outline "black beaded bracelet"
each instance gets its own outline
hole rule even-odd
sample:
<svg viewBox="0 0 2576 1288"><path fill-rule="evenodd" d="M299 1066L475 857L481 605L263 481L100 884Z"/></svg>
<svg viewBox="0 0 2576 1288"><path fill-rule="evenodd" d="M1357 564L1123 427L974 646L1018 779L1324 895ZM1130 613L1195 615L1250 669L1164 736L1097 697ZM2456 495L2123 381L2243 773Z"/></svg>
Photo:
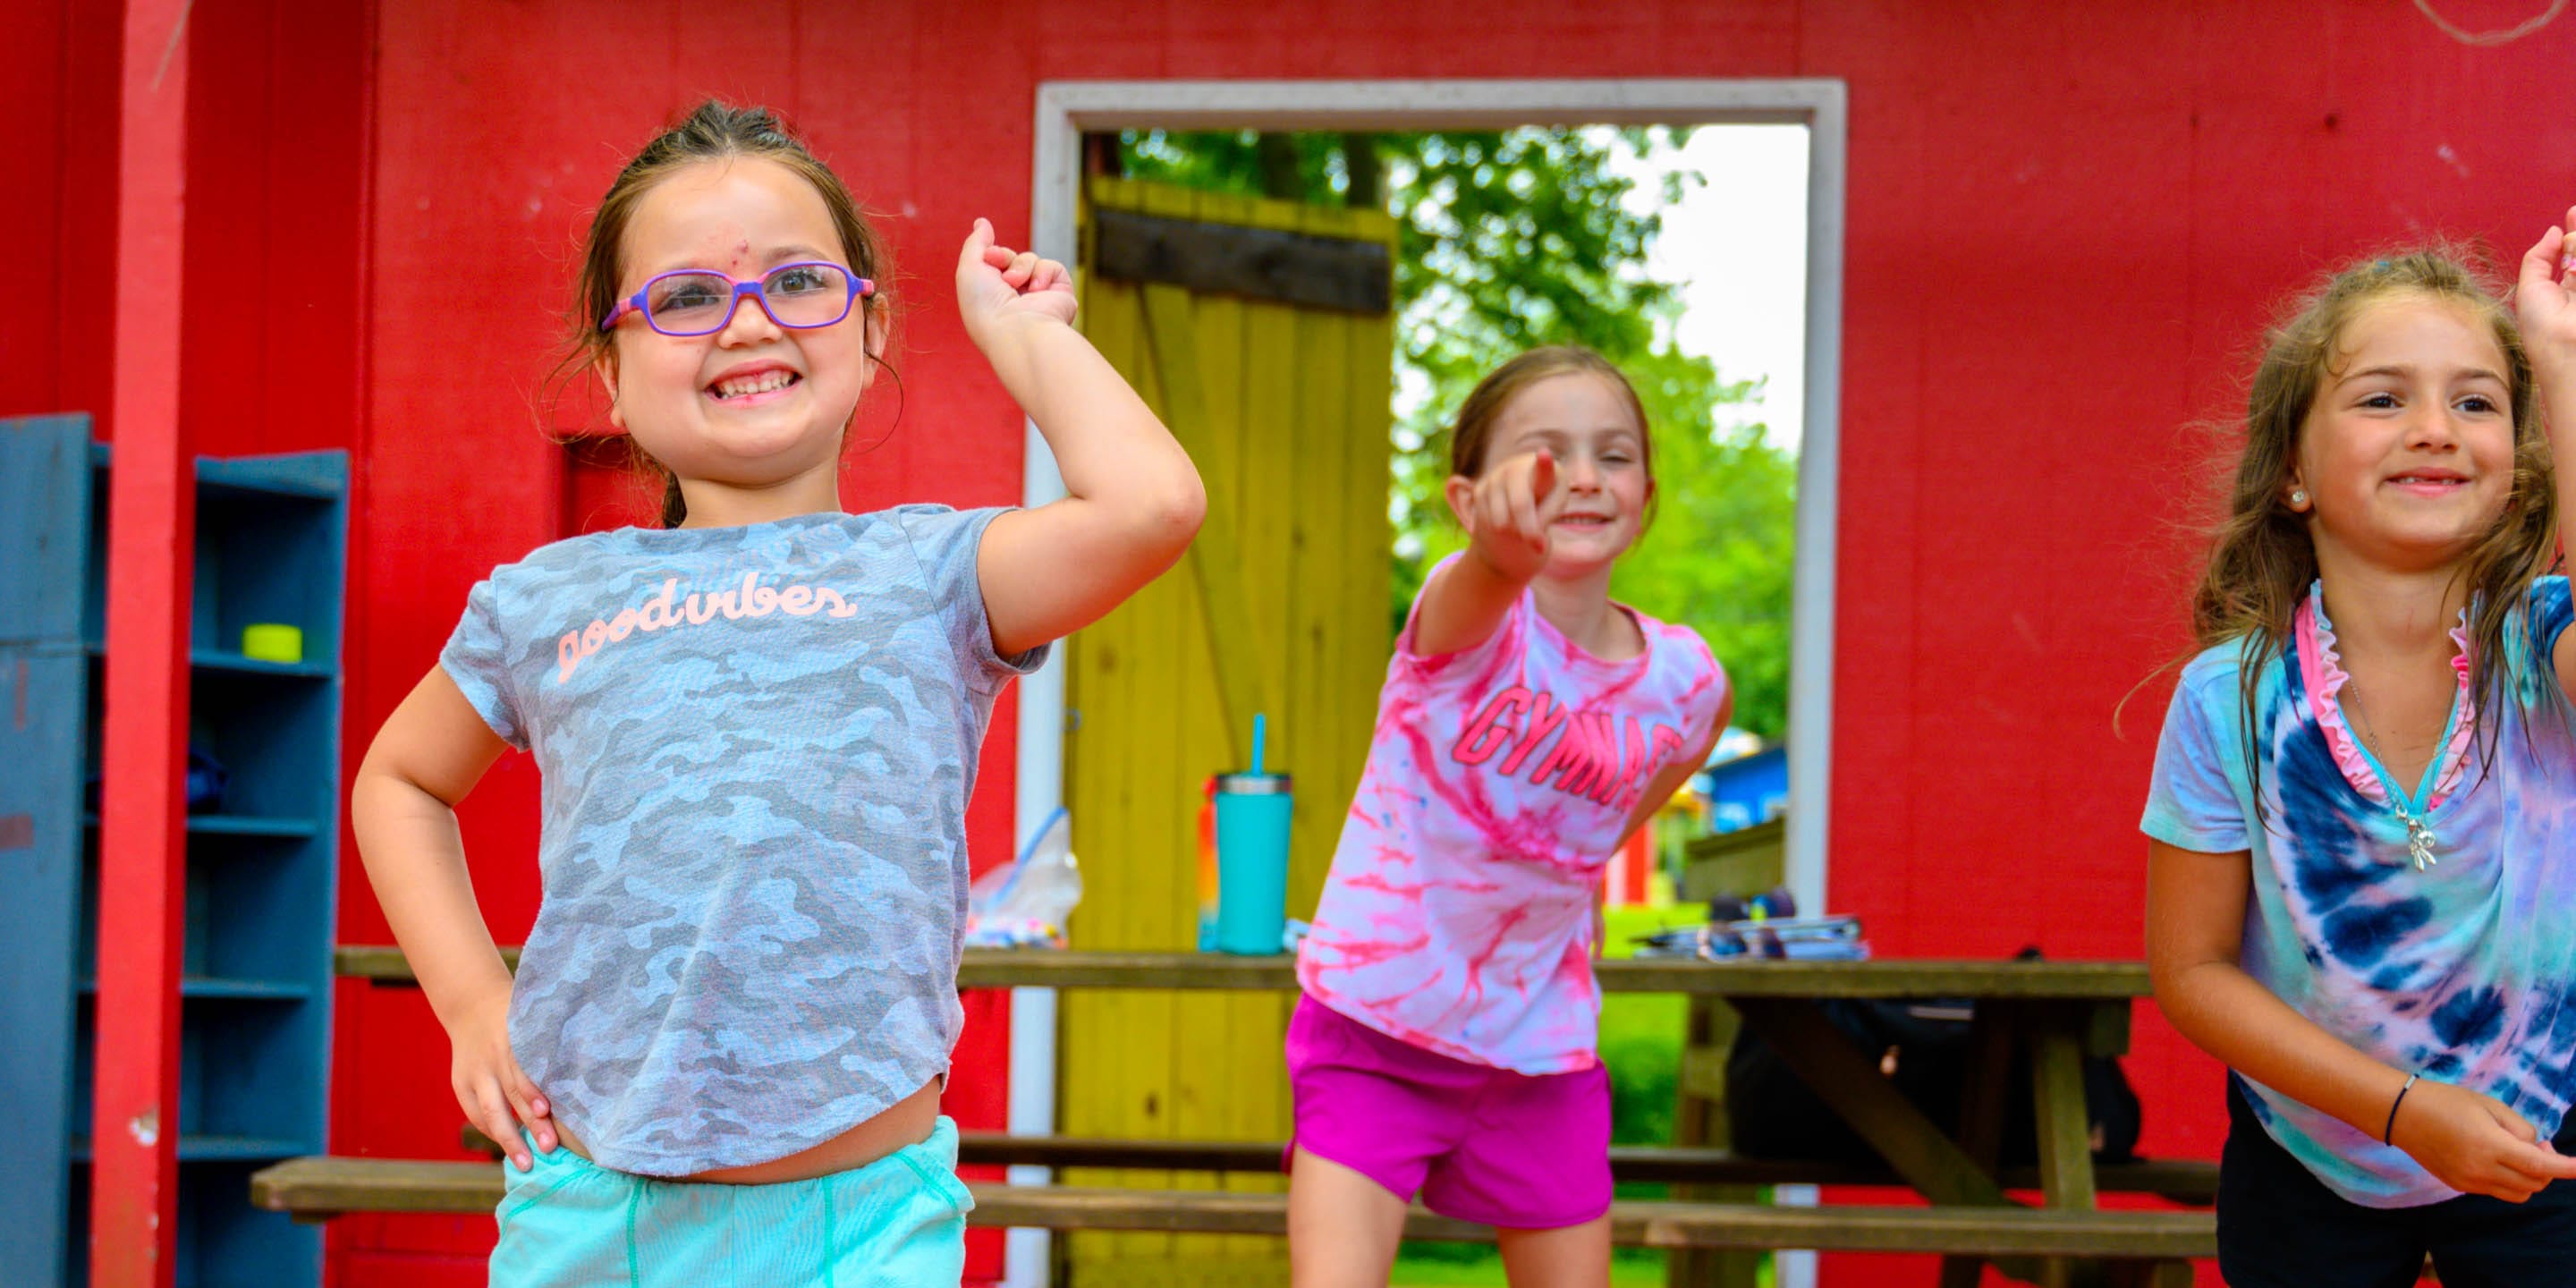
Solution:
<svg viewBox="0 0 2576 1288"><path fill-rule="evenodd" d="M2391 1106L2383 1133L2383 1144L2393 1145L2393 1126L2398 1110L2411 1087L2417 1082L2421 1075L2418 1073L2410 1075L2402 1086Z"/></svg>

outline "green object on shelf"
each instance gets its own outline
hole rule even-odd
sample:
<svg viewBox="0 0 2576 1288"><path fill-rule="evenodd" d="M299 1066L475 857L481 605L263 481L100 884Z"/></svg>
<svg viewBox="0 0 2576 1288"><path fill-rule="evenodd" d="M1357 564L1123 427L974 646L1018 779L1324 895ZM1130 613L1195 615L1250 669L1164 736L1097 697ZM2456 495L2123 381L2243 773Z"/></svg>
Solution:
<svg viewBox="0 0 2576 1288"><path fill-rule="evenodd" d="M303 635L299 627L275 623L256 623L244 627L241 650L244 656L255 660L291 664L303 661Z"/></svg>

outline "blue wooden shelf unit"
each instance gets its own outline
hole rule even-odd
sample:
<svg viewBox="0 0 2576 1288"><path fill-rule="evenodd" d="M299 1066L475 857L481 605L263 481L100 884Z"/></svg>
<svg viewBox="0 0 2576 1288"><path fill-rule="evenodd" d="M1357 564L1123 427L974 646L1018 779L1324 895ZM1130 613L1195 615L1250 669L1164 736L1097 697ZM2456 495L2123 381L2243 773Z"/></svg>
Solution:
<svg viewBox="0 0 2576 1288"><path fill-rule="evenodd" d="M222 768L222 786L192 785L186 859L176 1282L183 1288L319 1284L323 1260L319 1232L248 1204L249 1173L279 1158L324 1152L337 859L347 457L331 452L198 460L189 721L191 748ZM87 1283L90 1095L99 953L95 931L99 875L97 797L103 676L109 449L93 443L87 416L0 419L0 980L0 1099L24 1127L0 1160L0 1277L12 1284ZM243 656L243 628L266 622L300 628L303 658L282 663Z"/></svg>

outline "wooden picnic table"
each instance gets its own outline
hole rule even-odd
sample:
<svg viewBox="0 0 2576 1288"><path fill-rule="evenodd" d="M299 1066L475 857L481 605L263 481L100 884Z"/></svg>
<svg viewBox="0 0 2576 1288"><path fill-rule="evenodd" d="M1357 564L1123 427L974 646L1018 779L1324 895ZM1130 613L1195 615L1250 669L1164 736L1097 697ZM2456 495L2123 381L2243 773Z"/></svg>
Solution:
<svg viewBox="0 0 2576 1288"><path fill-rule="evenodd" d="M2013 1206L1998 1180L2000 1147L2015 1060L2026 1056L2033 1084L2041 1190L2046 1208L2072 1212L2095 1210L2098 1195L2082 1076L2083 1057L2119 1055L2127 1050L2131 1003L2151 991L2145 966L2137 962L2021 961L1706 962L1682 957L1597 961L1595 974L1604 992L1682 994L1721 998L1915 1190L1936 1206ZM1974 1004L1967 1101L1956 1138L1944 1131L1899 1092L1826 1016L1821 1004L1836 999L1960 998ZM959 972L960 987L1044 987L1285 990L1295 988L1292 959L1214 954L1006 951L969 953ZM2099 1266L2008 1257L1997 1266L2014 1277L2052 1284L2098 1280ZM1975 1284L1980 1259L1957 1255L1944 1264L1944 1287Z"/></svg>
<svg viewBox="0 0 2576 1288"><path fill-rule="evenodd" d="M1854 962L1704 961L1678 958L1598 961L1595 973L1604 992L1683 994L1724 999L1830 1107L1882 1156L1900 1179L1936 1206L2010 1207L1997 1167L2012 1070L2026 1058L2036 1115L2039 1187L2045 1208L2073 1212L2096 1208L2097 1190L2082 1081L2083 1057L2119 1055L2127 1049L2132 1001L2150 993L2146 968L2136 962L1884 960ZM1836 999L1956 998L1974 1004L1967 1098L1957 1136L1944 1131L1900 1093L1828 1018L1822 1005ZM1216 954L1047 950L969 950L961 963L959 987L1286 991L1296 987L1291 957ZM339 973L393 985L412 979L398 948L346 947L339 950ZM1997 1263L2014 1278L2079 1283L2092 1275L2086 1266L2019 1259ZM1944 1268L1943 1284L1974 1284L1977 1261L1961 1256Z"/></svg>

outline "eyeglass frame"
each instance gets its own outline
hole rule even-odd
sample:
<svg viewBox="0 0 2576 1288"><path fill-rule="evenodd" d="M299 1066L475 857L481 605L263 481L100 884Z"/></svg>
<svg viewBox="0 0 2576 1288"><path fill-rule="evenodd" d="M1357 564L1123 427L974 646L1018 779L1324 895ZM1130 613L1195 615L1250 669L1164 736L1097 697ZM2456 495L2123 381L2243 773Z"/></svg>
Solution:
<svg viewBox="0 0 2576 1288"><path fill-rule="evenodd" d="M754 300L773 324L784 329L820 329L846 320L856 299L874 297L874 280L858 276L846 266L832 261L814 260L780 264L755 279L743 280L714 269L684 268L656 274L603 318L599 330L606 334L629 313L642 313L653 332L677 339L714 334L729 326L745 296ZM781 320L770 306L762 284L769 278L794 268L823 267L838 271L849 285L842 311L828 322L790 323ZM712 276L732 284L732 294L716 325L701 331L671 331L659 325L645 299L657 282L677 276Z"/></svg>

